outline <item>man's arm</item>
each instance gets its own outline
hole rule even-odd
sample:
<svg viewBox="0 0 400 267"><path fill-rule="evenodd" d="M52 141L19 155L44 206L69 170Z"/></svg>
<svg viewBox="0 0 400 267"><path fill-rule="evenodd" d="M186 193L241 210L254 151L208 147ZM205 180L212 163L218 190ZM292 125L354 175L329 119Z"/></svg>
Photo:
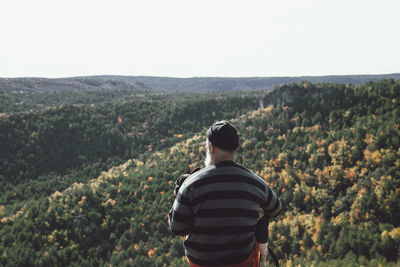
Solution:
<svg viewBox="0 0 400 267"><path fill-rule="evenodd" d="M267 188L266 201L262 204L261 208L263 209L265 216L266 214L269 218L273 218L275 217L282 211L282 207L280 199L277 196L268 186Z"/></svg>
<svg viewBox="0 0 400 267"><path fill-rule="evenodd" d="M282 206L280 200L274 192L267 186L266 189L265 201L261 204L260 217L257 222L256 227L255 233L256 241L260 243L266 243L268 240L268 230L269 220L277 216L282 210Z"/></svg>
<svg viewBox="0 0 400 267"><path fill-rule="evenodd" d="M282 210L282 206L280 200L272 190L267 186L267 191L266 200L261 207L264 212L263 216L258 221L255 232L255 236L256 240L259 244L259 250L261 255L260 260L260 266L266 266L266 259L268 255L268 238L269 234L268 231L269 219L277 216Z"/></svg>
<svg viewBox="0 0 400 267"><path fill-rule="evenodd" d="M177 193L177 195L170 212L168 216L169 220L169 225L172 232L177 235L184 235L188 234L192 224L193 216L190 201L188 194L188 191L186 187L181 187Z"/></svg>

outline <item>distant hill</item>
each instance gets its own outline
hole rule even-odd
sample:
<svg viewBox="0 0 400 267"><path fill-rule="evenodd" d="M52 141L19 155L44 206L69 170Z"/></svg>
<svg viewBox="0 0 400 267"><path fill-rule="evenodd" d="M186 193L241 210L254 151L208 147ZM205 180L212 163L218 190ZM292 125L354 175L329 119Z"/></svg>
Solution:
<svg viewBox="0 0 400 267"><path fill-rule="evenodd" d="M72 91L76 92L89 91L103 91L124 90L137 91L150 90L144 84L138 81L131 80L131 81L111 78L109 79L105 78L101 79L89 77L75 77L71 78L56 78L52 79L48 78L0 78L0 92L8 92L12 91L19 92L57 92Z"/></svg>
<svg viewBox="0 0 400 267"><path fill-rule="evenodd" d="M331 83L359 85L370 81L374 82L383 79L392 79L396 80L400 79L400 72L394 74L372 75L342 75L320 76L282 77L261 77L239 78L209 77L178 78L166 77L138 76L116 76L106 75L50 79L46 78L0 78L0 92L20 91L25 92L84 91L115 90L128 90L151 89L166 91L191 92L227 91L234 90L259 90L272 89L277 86L292 83L298 83L302 81L308 81L314 83Z"/></svg>
<svg viewBox="0 0 400 267"><path fill-rule="evenodd" d="M240 90L259 90L272 89L277 86L290 83L298 83L302 81L308 81L314 83L330 83L347 84L360 85L370 81L374 82L383 79L392 79L396 80L400 79L400 73L394 73L396 74L373 75L342 75L320 76L283 77L261 77L239 78L207 77L179 78L142 76L94 76L91 78L119 80L130 82L134 81L143 83L143 84L156 90L161 90L185 92L196 92Z"/></svg>
<svg viewBox="0 0 400 267"><path fill-rule="evenodd" d="M35 110L43 110L50 107L55 107L61 105L90 105L95 104L124 102L139 98L148 97L166 93L153 90L142 83L135 81L124 81L116 79L100 79L88 77L79 77L74 78L61 78L57 79L37 78L0 78L0 113L21 112L25 112Z"/></svg>

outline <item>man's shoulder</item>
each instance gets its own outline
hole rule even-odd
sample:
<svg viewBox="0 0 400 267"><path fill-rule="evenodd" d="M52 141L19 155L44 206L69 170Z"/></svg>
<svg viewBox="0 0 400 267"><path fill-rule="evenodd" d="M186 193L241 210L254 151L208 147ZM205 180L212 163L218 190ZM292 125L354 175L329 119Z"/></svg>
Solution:
<svg viewBox="0 0 400 267"><path fill-rule="evenodd" d="M252 171L245 167L241 165L234 163L236 164L230 167L232 171L243 176L251 177L257 180L261 180L265 182L261 177Z"/></svg>
<svg viewBox="0 0 400 267"><path fill-rule="evenodd" d="M212 165L207 167L203 168L196 172L190 175L185 181L186 186L193 184L203 179L210 177L224 175L237 175L249 177L260 182L265 185L268 184L260 176L246 168L238 164L232 164L224 166Z"/></svg>
<svg viewBox="0 0 400 267"><path fill-rule="evenodd" d="M250 178L257 184L261 187L265 188L264 189L265 191L269 187L266 181L257 174L250 170L245 167L241 166L242 165L237 165L237 170L239 175L245 176Z"/></svg>
<svg viewBox="0 0 400 267"><path fill-rule="evenodd" d="M186 187L193 183L205 177L212 176L216 169L214 165L209 165L211 166L205 167L188 176L184 183Z"/></svg>

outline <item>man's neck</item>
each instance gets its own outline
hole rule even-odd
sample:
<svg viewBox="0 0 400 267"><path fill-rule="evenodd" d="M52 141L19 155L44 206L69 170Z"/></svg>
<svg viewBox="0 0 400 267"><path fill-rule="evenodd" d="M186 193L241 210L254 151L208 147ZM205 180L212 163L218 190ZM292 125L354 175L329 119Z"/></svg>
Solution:
<svg viewBox="0 0 400 267"><path fill-rule="evenodd" d="M212 162L215 164L217 164L221 162L228 161L235 162L235 157L234 155L230 156L232 155L225 155L227 156L222 156L217 158Z"/></svg>

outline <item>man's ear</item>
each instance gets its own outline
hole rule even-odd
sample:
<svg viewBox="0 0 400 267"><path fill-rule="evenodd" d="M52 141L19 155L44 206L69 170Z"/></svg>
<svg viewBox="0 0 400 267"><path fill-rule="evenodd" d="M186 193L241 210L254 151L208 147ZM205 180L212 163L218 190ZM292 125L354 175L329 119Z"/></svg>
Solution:
<svg viewBox="0 0 400 267"><path fill-rule="evenodd" d="M216 150L216 147L212 144L210 144L210 152L211 154L215 154Z"/></svg>

